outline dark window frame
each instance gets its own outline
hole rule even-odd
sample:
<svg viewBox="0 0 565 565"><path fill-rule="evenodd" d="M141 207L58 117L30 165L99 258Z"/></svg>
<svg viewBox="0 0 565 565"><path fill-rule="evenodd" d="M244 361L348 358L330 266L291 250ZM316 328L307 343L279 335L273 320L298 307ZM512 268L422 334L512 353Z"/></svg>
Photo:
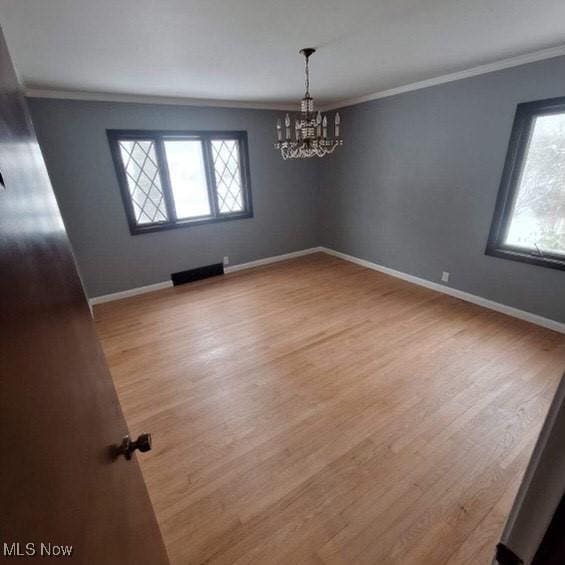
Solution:
<svg viewBox="0 0 565 565"><path fill-rule="evenodd" d="M107 129L106 131L130 232L135 235L241 219L252 218L253 212L247 132L243 130L232 131L190 130L163 130ZM204 164L211 214L187 219L180 219L176 217L173 194L164 144L167 139L195 139L202 140ZM158 222L139 225L136 221L135 214L120 149L119 142L126 140L153 140L166 209L169 219L165 222ZM243 211L224 213L219 212L219 207L211 145L212 141L222 139L237 140L239 147L239 161L242 183L242 193L244 205Z"/></svg>
<svg viewBox="0 0 565 565"><path fill-rule="evenodd" d="M510 224L513 205L516 196L536 117L565 112L565 97L550 99L518 104L516 111L501 181L485 253L491 256L508 259L560 270L565 270L565 255L536 252L522 247L512 246L505 243L508 228Z"/></svg>

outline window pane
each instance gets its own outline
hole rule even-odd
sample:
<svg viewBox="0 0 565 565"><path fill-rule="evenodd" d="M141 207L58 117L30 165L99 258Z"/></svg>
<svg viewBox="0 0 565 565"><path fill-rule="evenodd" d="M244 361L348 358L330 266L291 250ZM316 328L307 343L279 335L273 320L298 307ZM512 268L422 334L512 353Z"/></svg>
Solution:
<svg viewBox="0 0 565 565"><path fill-rule="evenodd" d="M544 253L561 254L565 255L565 113L536 117L512 212L508 231L505 242L510 245Z"/></svg>
<svg viewBox="0 0 565 565"><path fill-rule="evenodd" d="M176 212L179 219L184 219L211 215L203 156L201 140L166 140L164 143Z"/></svg>
<svg viewBox="0 0 565 565"><path fill-rule="evenodd" d="M133 206L136 223L141 225L167 221L168 217L164 199L153 140L121 140L119 144L131 200Z"/></svg>
<svg viewBox="0 0 565 565"><path fill-rule="evenodd" d="M240 165L239 144L237 140L212 140L212 150L218 199L219 212L224 213L239 212L244 210L244 205Z"/></svg>

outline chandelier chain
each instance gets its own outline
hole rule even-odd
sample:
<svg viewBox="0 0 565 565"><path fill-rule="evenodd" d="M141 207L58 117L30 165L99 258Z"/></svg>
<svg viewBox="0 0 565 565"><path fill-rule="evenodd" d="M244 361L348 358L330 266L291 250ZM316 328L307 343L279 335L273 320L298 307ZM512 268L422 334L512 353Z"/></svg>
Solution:
<svg viewBox="0 0 565 565"><path fill-rule="evenodd" d="M309 79L309 58L307 55L305 58L305 87L306 89L305 96L308 97L310 96L309 89L310 80Z"/></svg>

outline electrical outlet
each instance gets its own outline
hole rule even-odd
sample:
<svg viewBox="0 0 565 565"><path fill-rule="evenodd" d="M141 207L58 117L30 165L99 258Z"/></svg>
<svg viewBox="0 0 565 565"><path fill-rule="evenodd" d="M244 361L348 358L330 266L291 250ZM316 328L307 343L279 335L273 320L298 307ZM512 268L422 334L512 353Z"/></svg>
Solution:
<svg viewBox="0 0 565 565"><path fill-rule="evenodd" d="M443 273L442 271L441 280L443 282L449 282L450 273L444 271Z"/></svg>
<svg viewBox="0 0 565 565"><path fill-rule="evenodd" d="M229 256L224 256L223 261L224 266L230 265L228 264L230 263Z"/></svg>

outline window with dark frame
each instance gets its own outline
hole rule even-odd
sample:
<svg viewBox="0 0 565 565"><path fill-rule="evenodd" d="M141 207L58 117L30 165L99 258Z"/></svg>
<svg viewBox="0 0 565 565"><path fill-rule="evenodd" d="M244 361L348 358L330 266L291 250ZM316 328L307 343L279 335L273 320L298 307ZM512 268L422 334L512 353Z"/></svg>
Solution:
<svg viewBox="0 0 565 565"><path fill-rule="evenodd" d="M246 132L175 131L107 130L108 137L131 233L137 234L198 224L252 217L252 209Z"/></svg>
<svg viewBox="0 0 565 565"><path fill-rule="evenodd" d="M490 255L521 261L557 269L565 270L565 97L520 104L517 108L498 197L486 251Z"/></svg>

